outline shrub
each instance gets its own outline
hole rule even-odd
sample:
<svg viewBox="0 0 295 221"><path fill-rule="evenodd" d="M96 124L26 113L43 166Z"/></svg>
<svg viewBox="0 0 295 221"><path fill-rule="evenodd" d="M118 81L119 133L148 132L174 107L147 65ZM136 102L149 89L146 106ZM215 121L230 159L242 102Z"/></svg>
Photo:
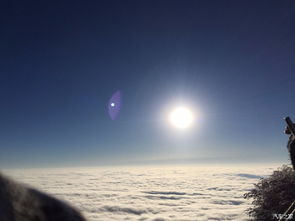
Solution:
<svg viewBox="0 0 295 221"><path fill-rule="evenodd" d="M290 166L284 165L275 171L268 177L260 179L260 181L256 184L254 184L254 188L244 195L245 199L249 199L253 198L252 205L246 212L252 219L262 221L268 221L274 219L273 214L282 214L285 212L295 199L295 171Z"/></svg>

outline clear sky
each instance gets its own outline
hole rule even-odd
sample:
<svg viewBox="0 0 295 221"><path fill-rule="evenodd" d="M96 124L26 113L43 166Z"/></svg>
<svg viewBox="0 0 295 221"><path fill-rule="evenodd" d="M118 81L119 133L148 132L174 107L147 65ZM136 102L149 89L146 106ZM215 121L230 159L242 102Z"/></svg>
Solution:
<svg viewBox="0 0 295 221"><path fill-rule="evenodd" d="M283 117L289 115L295 119L295 1L207 1L138 0L130 1L1 1L0 8L0 167L47 166L66 166L175 162L210 162L216 160L231 162L289 162L286 147L287 137L283 134L284 124ZM186 104L199 114L195 126L186 131L177 131L167 124L167 110L179 104ZM118 117L112 121L108 115L107 108L110 97L119 89L122 93L122 106Z"/></svg>

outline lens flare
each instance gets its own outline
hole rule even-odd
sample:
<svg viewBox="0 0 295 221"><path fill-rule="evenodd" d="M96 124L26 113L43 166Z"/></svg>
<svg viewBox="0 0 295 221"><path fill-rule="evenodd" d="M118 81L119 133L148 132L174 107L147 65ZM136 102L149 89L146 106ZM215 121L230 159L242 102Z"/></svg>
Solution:
<svg viewBox="0 0 295 221"><path fill-rule="evenodd" d="M117 118L121 109L122 101L122 93L120 91L116 91L109 100L108 105L108 113L111 119L114 120Z"/></svg>

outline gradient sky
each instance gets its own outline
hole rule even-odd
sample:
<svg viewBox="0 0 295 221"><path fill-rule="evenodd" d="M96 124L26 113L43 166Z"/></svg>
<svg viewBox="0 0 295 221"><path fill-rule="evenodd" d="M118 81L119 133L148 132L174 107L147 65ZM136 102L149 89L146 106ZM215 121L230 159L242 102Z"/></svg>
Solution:
<svg viewBox="0 0 295 221"><path fill-rule="evenodd" d="M175 162L210 162L221 160L228 162L289 162L286 146L287 136L283 134L284 124L283 117L289 115L295 119L295 1L190 1L154 0L114 1L2 1L0 7L0 167L51 166L67 166ZM190 130L179 132L166 123L167 111L178 104L186 104L199 112L199 119L196 126ZM122 108L117 120L111 120L107 112L108 100L117 89L123 93Z"/></svg>

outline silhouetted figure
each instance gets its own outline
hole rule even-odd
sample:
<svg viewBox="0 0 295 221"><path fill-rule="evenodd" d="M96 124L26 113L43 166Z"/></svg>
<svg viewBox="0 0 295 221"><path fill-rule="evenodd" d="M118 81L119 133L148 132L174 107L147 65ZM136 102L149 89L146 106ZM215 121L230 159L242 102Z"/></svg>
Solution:
<svg viewBox="0 0 295 221"><path fill-rule="evenodd" d="M287 124L287 127L285 129L285 134L289 134L290 135L287 147L289 152L292 165L294 170L295 170L295 125L292 121L290 117L286 117L285 120Z"/></svg>
<svg viewBox="0 0 295 221"><path fill-rule="evenodd" d="M17 183L10 179L0 174L0 220L3 221L85 221L82 215L75 209L67 204L39 191L21 184Z"/></svg>
<svg viewBox="0 0 295 221"><path fill-rule="evenodd" d="M292 134L289 138L288 144L287 147L288 145L288 149L290 156L291 161L294 171L295 169L295 140L293 135Z"/></svg>

